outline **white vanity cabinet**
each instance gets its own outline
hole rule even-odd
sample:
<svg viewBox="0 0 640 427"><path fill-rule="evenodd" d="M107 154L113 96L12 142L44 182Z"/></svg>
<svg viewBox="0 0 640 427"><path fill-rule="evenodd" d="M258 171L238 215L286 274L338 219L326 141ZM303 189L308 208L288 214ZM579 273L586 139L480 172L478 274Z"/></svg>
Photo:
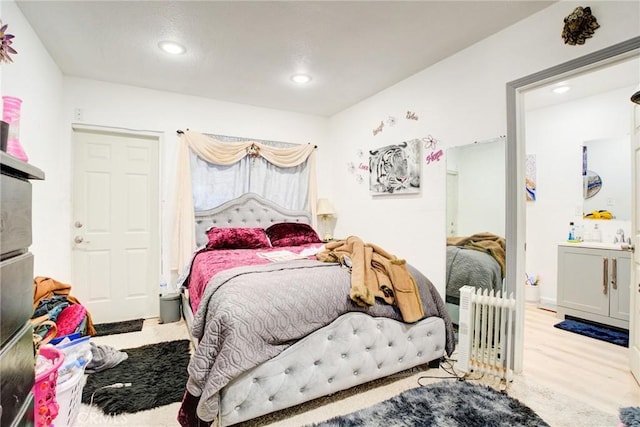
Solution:
<svg viewBox="0 0 640 427"><path fill-rule="evenodd" d="M559 317L571 316L600 323L627 329L629 324L630 279L631 269L631 252L627 250L596 247L591 247L585 244L576 245L569 244L558 246L558 283L557 312Z"/></svg>

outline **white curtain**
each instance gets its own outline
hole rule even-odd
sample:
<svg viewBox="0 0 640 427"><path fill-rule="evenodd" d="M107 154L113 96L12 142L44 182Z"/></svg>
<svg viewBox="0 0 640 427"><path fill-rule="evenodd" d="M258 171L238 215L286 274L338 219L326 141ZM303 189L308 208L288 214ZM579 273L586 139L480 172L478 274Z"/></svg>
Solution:
<svg viewBox="0 0 640 427"><path fill-rule="evenodd" d="M286 168L277 167L263 159L256 158L250 176L250 180L249 191L260 195L274 202L280 206L290 209L299 210L309 210L309 203L316 205L309 200L309 172L308 161L299 165ZM249 162L254 162L252 158Z"/></svg>
<svg viewBox="0 0 640 427"><path fill-rule="evenodd" d="M217 165L210 163L199 157L190 150L190 169L192 188L194 211L200 211L210 209L220 205L227 201L235 198L247 191L246 185L249 181L250 173L250 163L243 159L231 165Z"/></svg>
<svg viewBox="0 0 640 427"><path fill-rule="evenodd" d="M181 273L188 263L195 248L195 234L194 211L213 208L246 192L254 192L284 207L291 209L308 209L312 216L312 224L315 228L317 190L315 164L315 151L312 145L273 144L289 146L276 147L263 141L250 141L226 142L218 138L186 130L182 135L178 152L176 215L176 226L173 262L173 268Z"/></svg>
<svg viewBox="0 0 640 427"><path fill-rule="evenodd" d="M288 209L301 210L308 209L309 173L309 162L307 161L299 165L286 168L275 166L262 157L251 157L247 156L230 165L220 165L209 162L197 156L194 152L190 150L190 165L194 210L199 211L211 209L248 192L255 193ZM225 143L245 142L247 139L216 135L206 135ZM280 142L258 140L262 144L279 148L291 148L297 145Z"/></svg>

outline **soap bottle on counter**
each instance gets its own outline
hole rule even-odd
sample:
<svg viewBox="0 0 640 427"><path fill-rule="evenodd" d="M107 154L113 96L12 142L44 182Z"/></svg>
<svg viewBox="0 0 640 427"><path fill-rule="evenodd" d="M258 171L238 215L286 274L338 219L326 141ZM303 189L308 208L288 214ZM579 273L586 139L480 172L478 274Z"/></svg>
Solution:
<svg viewBox="0 0 640 427"><path fill-rule="evenodd" d="M584 240L584 226L582 225L576 225L575 228L574 235L574 239L579 242L585 241Z"/></svg>
<svg viewBox="0 0 640 427"><path fill-rule="evenodd" d="M570 222L569 227L569 231L567 240L571 242L571 241L575 241L575 227L574 222Z"/></svg>
<svg viewBox="0 0 640 427"><path fill-rule="evenodd" d="M592 234L592 241L597 242L601 242L602 240L602 236L601 231L597 223L593 225L594 226Z"/></svg>

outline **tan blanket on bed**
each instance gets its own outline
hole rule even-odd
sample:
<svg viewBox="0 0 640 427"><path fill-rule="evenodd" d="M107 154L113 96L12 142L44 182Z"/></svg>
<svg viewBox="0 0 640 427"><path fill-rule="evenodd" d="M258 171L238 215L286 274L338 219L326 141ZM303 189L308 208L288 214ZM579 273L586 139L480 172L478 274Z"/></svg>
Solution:
<svg viewBox="0 0 640 427"><path fill-rule="evenodd" d="M458 246L476 250L488 253L495 258L500 266L503 279L505 275L505 258L506 242L503 237L487 232L481 232L470 236L460 237L447 237L447 246Z"/></svg>
<svg viewBox="0 0 640 427"><path fill-rule="evenodd" d="M405 322L414 322L424 317L423 307L415 281L407 270L405 260L397 258L376 245L369 243L365 243L358 237L352 236L344 240L326 243L325 250L316 254L318 260L328 262L338 262L351 268L351 281L350 298L361 307L369 307L374 305L376 296L387 302L398 307Z"/></svg>

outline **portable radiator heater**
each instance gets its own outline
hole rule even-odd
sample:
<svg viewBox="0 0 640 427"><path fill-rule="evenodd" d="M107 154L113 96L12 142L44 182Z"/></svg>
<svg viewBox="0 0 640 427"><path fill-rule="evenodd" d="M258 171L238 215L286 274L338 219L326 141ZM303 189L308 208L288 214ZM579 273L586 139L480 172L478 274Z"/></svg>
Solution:
<svg viewBox="0 0 640 427"><path fill-rule="evenodd" d="M502 292L477 289L471 286L465 286L460 289L458 345L458 369L465 373L476 372L492 375L498 378L510 381L513 374L512 364L513 350L512 335L516 302L513 296L503 296Z"/></svg>

